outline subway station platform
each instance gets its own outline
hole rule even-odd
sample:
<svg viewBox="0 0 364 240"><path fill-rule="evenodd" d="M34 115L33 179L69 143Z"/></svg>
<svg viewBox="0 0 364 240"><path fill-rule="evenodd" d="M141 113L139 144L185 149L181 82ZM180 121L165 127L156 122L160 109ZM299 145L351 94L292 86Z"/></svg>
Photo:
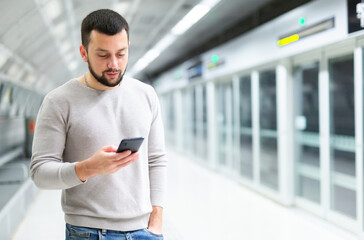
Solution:
<svg viewBox="0 0 364 240"><path fill-rule="evenodd" d="M169 149L168 153L170 162L169 167L167 203L164 210L164 235L166 240L238 240L242 239L257 240L275 239L280 240L305 240L310 239L353 240L358 238L334 225L296 208L285 207L227 178L209 170ZM61 191L40 190L37 196L13 236L12 240L49 240L64 239L64 224L63 215L60 204Z"/></svg>

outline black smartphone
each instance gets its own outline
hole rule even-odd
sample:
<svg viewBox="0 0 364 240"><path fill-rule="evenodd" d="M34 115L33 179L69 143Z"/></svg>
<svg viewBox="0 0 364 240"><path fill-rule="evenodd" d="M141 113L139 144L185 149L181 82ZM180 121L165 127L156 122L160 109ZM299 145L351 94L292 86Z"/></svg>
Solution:
<svg viewBox="0 0 364 240"><path fill-rule="evenodd" d="M128 150L129 150L133 153L138 151L144 139L143 137L137 137L139 138L135 138L123 139L120 143L117 152L118 153Z"/></svg>

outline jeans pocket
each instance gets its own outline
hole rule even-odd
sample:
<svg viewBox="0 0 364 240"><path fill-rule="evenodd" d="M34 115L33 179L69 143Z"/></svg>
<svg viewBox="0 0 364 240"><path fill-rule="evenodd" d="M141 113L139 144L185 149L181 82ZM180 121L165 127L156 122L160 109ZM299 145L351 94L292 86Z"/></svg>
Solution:
<svg viewBox="0 0 364 240"><path fill-rule="evenodd" d="M144 229L146 233L147 232L150 236L151 235L158 238L159 239L163 239L163 234L157 234L152 232L148 229Z"/></svg>
<svg viewBox="0 0 364 240"><path fill-rule="evenodd" d="M66 233L67 235L66 240L83 240L90 239L91 233L90 229L67 224L66 227Z"/></svg>

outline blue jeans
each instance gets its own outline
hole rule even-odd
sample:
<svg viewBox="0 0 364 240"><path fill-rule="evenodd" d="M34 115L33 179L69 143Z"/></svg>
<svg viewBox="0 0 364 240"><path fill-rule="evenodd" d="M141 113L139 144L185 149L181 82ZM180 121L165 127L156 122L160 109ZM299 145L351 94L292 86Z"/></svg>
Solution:
<svg viewBox="0 0 364 240"><path fill-rule="evenodd" d="M155 234L146 229L141 229L139 230L126 232L109 230L89 228L84 227L80 227L68 224L66 224L66 240L87 240L85 239L94 240L162 240L164 239L162 234Z"/></svg>

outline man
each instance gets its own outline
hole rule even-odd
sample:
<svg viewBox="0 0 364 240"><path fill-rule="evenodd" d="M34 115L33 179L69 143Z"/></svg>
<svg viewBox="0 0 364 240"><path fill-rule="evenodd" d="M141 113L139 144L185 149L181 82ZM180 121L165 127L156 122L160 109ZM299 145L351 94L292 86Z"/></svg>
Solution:
<svg viewBox="0 0 364 240"><path fill-rule="evenodd" d="M129 41L129 27L124 18L112 10L102 9L91 13L83 20L81 29L82 43L80 50L83 61L88 63L89 72L79 78L71 80L48 94L44 100L38 115L34 138L31 166L31 176L38 187L48 189L62 189L62 207L65 214L66 228L66 239L84 239L85 235L91 239L163 239L162 230L162 211L166 172L166 161L164 143L164 134L158 98L152 87L134 79L124 76L128 61ZM130 150L118 153L116 147L123 138L144 137L144 141L138 152L131 154Z"/></svg>

